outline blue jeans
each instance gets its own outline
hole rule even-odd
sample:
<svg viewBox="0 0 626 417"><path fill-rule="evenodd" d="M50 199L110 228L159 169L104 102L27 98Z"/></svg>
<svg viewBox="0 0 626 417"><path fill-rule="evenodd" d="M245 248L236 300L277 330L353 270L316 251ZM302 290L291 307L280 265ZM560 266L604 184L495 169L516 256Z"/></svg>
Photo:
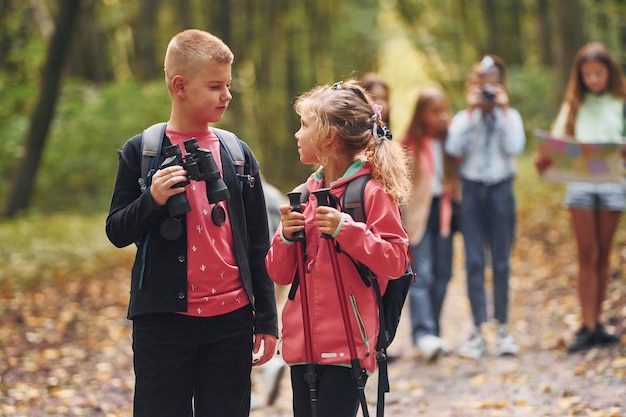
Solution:
<svg viewBox="0 0 626 417"><path fill-rule="evenodd" d="M500 323L508 323L508 306L510 267L510 256L514 240L516 216L515 200L512 179L493 184L487 184L464 180L462 184L461 227L464 239L466 258L467 287L474 323L477 327L488 321L485 283L486 251L490 251L493 280L493 290L494 318Z"/></svg>
<svg viewBox="0 0 626 417"><path fill-rule="evenodd" d="M428 221L423 237L419 243L410 247L415 263L416 277L409 290L410 313L413 343L416 343L419 338L426 335L440 336L440 327L439 323L443 304L448 284L451 278L453 249L452 244L452 235L443 238L440 233L439 221L440 203L439 198L434 198L431 205Z"/></svg>

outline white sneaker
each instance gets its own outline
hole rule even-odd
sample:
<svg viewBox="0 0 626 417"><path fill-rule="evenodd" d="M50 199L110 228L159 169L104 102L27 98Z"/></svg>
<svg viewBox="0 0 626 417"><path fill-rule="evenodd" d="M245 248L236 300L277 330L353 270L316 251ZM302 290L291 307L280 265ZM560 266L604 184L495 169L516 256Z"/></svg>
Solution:
<svg viewBox="0 0 626 417"><path fill-rule="evenodd" d="M483 336L479 329L475 328L470 337L460 348L458 351L458 354L463 357L474 359L478 359L482 357L487 355L488 351L486 341Z"/></svg>
<svg viewBox="0 0 626 417"><path fill-rule="evenodd" d="M442 341L439 337L432 335L427 335L420 337L417 341L417 347L419 352L422 357L428 361L433 361L437 360L439 356L443 353L442 345Z"/></svg>
<svg viewBox="0 0 626 417"><path fill-rule="evenodd" d="M508 331L507 324L499 324L496 335L496 354L502 356L514 356L518 353L519 349L519 345L515 341Z"/></svg>

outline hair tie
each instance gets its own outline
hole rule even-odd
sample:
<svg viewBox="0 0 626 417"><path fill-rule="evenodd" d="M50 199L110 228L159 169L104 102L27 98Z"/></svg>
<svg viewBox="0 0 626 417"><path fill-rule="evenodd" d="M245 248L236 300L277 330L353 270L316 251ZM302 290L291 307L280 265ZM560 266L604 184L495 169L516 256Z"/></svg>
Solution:
<svg viewBox="0 0 626 417"><path fill-rule="evenodd" d="M382 120L382 110L384 108L380 105L375 103L374 105L373 103L374 114L377 118L377 120Z"/></svg>
<svg viewBox="0 0 626 417"><path fill-rule="evenodd" d="M392 132L385 126L380 126L379 124L375 123L373 128L373 132L372 132L378 144L382 143L382 141L386 139L388 140L392 140Z"/></svg>

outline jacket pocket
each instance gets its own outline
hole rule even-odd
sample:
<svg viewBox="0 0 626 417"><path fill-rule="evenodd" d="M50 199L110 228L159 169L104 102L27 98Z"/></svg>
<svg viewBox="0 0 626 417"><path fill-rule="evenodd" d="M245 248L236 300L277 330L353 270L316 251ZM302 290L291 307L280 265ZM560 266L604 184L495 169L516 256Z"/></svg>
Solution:
<svg viewBox="0 0 626 417"><path fill-rule="evenodd" d="M352 309L356 320L357 326L362 343L366 350L366 352L370 352L369 339L368 334L367 327L359 310L359 307L354 293L350 292L349 298Z"/></svg>

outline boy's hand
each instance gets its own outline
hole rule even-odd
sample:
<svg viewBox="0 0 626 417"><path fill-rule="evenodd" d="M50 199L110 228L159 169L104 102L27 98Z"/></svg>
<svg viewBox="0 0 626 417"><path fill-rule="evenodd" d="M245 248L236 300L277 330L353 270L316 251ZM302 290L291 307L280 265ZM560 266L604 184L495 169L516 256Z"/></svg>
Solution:
<svg viewBox="0 0 626 417"><path fill-rule="evenodd" d="M293 211L291 206L288 204L282 204L278 207L281 214L282 235L288 240L293 240L293 235L298 232L304 229L305 222L304 219L304 215L301 213Z"/></svg>
<svg viewBox="0 0 626 417"><path fill-rule="evenodd" d="M335 232L341 220L342 212L334 208L326 206L320 206L316 208L316 221L319 229L321 233L328 235L333 235Z"/></svg>
<svg viewBox="0 0 626 417"><path fill-rule="evenodd" d="M184 192L184 187L171 188L176 184L187 181L187 171L181 166L177 165L158 170L153 175L150 187L150 192L155 202L160 206L164 206L169 198L174 195Z"/></svg>
<svg viewBox="0 0 626 417"><path fill-rule="evenodd" d="M263 344L263 351L260 357L253 359L253 366L258 366L264 364L272 358L274 354L277 342L277 337L273 335L269 334L257 334L255 337L253 349L253 356L257 355L260 351L261 347L261 344Z"/></svg>

